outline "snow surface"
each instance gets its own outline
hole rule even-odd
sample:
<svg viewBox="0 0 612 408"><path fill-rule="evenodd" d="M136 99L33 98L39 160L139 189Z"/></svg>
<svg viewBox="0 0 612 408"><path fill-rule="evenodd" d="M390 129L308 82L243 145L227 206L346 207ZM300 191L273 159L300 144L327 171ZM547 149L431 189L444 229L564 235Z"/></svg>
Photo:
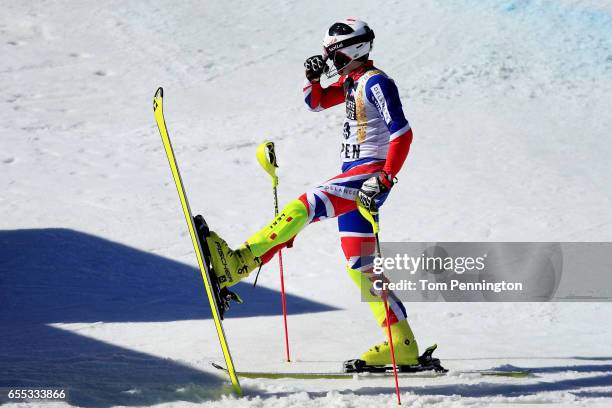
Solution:
<svg viewBox="0 0 612 408"><path fill-rule="evenodd" d="M411 155L384 210L382 237L388 241L610 241L612 237L612 144L610 140L612 91L612 1L576 0L425 1L404 2L251 2L247 1L171 2L3 2L0 17L0 106L3 112L0 144L0 386L68 386L72 405L95 407L134 405L249 407L352 407L395 406L391 379L360 379L325 381L243 380L244 398L223 395L226 382L208 363L222 360L175 191L152 114L151 100L157 86L164 85L166 116L191 203L230 243L238 244L272 215L270 181L255 161L254 148L266 138L276 141L282 203L337 173L342 107L313 115L302 106L302 61L319 51L324 30L334 19L357 14L377 31L373 60L396 80L415 135ZM452 375L434 380L401 379L405 406L475 407L606 406L612 405L612 307L605 303L521 304L440 304L407 304L410 320L422 346L438 342L438 353L451 369L533 367L536 375L523 380ZM285 254L291 346L295 364L284 363L278 273L274 262L263 270L257 288L238 286L246 303L231 310L224 326L239 370L336 370L343 359L353 358L383 337L345 273L334 220L308 227Z"/></svg>

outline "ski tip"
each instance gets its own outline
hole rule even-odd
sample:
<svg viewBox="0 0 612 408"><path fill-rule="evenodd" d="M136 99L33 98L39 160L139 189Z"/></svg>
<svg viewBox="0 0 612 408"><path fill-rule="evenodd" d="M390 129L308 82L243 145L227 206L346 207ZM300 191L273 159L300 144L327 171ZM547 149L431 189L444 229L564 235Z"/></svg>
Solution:
<svg viewBox="0 0 612 408"><path fill-rule="evenodd" d="M156 98L163 98L163 88L161 87L159 87L156 92L154 96Z"/></svg>

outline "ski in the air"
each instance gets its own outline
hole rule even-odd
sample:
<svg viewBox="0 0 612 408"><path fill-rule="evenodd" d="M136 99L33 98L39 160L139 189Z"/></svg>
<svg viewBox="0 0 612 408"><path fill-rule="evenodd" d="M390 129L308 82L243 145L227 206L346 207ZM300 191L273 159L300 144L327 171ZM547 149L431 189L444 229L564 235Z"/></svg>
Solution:
<svg viewBox="0 0 612 408"><path fill-rule="evenodd" d="M210 305L213 318L229 376L235 391L240 396L241 390L222 324L222 320L231 300L239 301L238 297L226 289L221 289L217 282L216 276L210 266L210 254L205 240L209 230L204 218L200 215L193 217L179 170L166 125L163 113L163 90L160 86L154 95L153 104L154 113L172 174L177 190L182 208L206 290Z"/></svg>
<svg viewBox="0 0 612 408"><path fill-rule="evenodd" d="M361 377L373 378L393 376L393 370L389 367L386 371L370 372L366 371L362 372L292 372L256 371L239 371L235 374L242 378L259 379L288 379L311 380L317 380L350 379L356 376ZM398 377L403 378L432 378L443 377L451 373L461 375L473 375L514 378L524 378L530 375L529 371L519 370L512 371L496 370L455 370L443 372L430 370L425 371L398 372ZM210 363L217 369L227 372L226 368L216 363Z"/></svg>

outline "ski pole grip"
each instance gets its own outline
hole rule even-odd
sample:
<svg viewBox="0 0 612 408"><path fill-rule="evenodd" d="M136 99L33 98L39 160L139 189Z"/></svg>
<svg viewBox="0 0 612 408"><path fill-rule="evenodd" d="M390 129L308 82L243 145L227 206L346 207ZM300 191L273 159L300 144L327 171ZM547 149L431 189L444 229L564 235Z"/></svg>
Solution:
<svg viewBox="0 0 612 408"><path fill-rule="evenodd" d="M361 215L372 225L373 231L377 235L379 231L379 225L375 217L377 214L377 212L375 213L371 211L362 204L358 196L356 200L357 207Z"/></svg>
<svg viewBox="0 0 612 408"><path fill-rule="evenodd" d="M278 185L278 178L276 175L276 168L278 168L274 146L274 142L270 141L266 141L258 146L256 153L257 159L259 163L265 171L269 174L272 179L273 188Z"/></svg>

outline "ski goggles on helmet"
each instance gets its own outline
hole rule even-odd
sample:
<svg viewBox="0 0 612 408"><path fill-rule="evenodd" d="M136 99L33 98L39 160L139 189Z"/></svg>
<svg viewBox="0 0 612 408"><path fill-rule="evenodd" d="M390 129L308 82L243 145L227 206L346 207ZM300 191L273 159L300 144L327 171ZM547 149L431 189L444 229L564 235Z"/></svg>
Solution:
<svg viewBox="0 0 612 408"><path fill-rule="evenodd" d="M374 32L371 30L363 34L340 41L332 43L324 48L324 56L328 59L334 60L335 55L337 51L350 46L353 45L372 41L375 37Z"/></svg>
<svg viewBox="0 0 612 408"><path fill-rule="evenodd" d="M330 78L338 74L341 70L349 65L353 61L352 57L344 53L343 50L354 45L363 44L374 41L374 32L370 30L366 32L366 33L340 41L336 42L324 47L323 53L325 61L331 60L333 67L329 68L326 72L327 77Z"/></svg>

